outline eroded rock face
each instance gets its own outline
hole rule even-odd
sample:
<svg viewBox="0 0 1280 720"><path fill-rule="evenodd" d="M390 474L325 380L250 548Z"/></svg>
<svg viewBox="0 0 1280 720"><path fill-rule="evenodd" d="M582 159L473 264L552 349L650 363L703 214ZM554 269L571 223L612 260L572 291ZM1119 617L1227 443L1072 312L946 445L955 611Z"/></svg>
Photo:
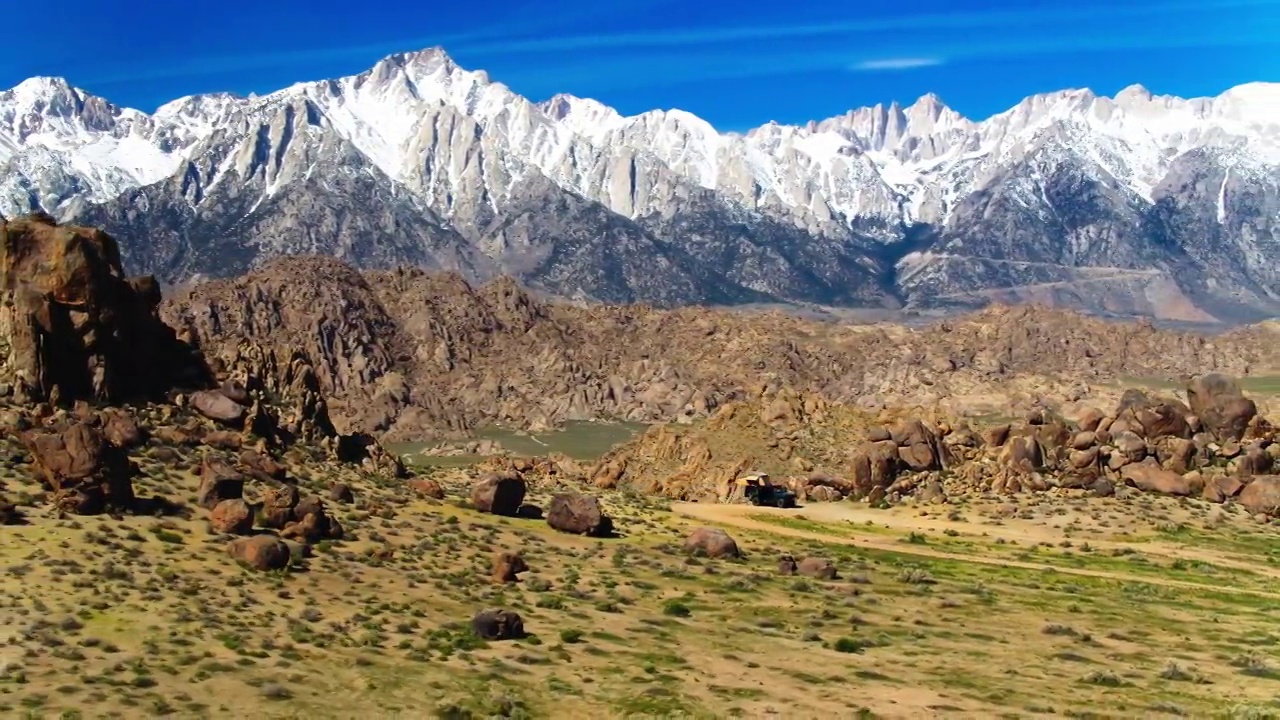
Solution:
<svg viewBox="0 0 1280 720"><path fill-rule="evenodd" d="M1068 377L1073 385L1122 375L1163 377L1209 371L1241 372L1265 353L1259 340L1242 334L1206 339L1138 324L1113 323L1046 308L1000 307L914 329L891 325L854 327L771 313L733 313L694 308L667 311L632 306L574 305L543 302L503 278L485 285L471 285L458 275L406 269L360 273L332 258L281 258L243 277L202 284L166 303L166 315L216 353L250 339L282 355L297 349L311 358L321 391L331 396L333 416L344 432L361 431L404 441L502 422L533 429L569 420L595 418L655 422L709 417L728 402L758 395L762 377L775 378L778 385L848 403L874 395L888 406L905 406L987 388L999 391L1012 379L1030 376ZM772 397L757 409L768 423L789 423L794 409ZM928 464L928 453L907 443L907 462Z"/></svg>
<svg viewBox="0 0 1280 720"><path fill-rule="evenodd" d="M8 338L8 351L0 360L0 381L11 385L14 397L20 402L89 398L104 401L157 397L177 386L200 386L208 381L207 368L191 347L178 341L174 332L159 319L160 291L154 277L124 279L117 242L98 229L56 225L49 216L34 215L0 223L0 337Z"/></svg>

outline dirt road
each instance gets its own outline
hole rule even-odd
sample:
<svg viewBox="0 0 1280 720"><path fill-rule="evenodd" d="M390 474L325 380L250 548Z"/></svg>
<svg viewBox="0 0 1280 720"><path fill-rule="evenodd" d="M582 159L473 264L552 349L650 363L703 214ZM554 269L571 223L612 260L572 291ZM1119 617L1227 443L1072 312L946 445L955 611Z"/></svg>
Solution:
<svg viewBox="0 0 1280 720"><path fill-rule="evenodd" d="M1063 567L1039 563L948 552L892 539L858 534L856 525L850 525L848 537L788 527L758 520L749 516L765 514L787 517L801 517L822 522L832 522L837 518L856 522L872 519L878 524L897 528L924 529L915 524L922 519L894 515L880 511L832 503L808 505L802 511L757 507L748 505L701 503L675 503L671 509L677 514L707 522L775 535L839 544L928 558L951 560L983 565L1055 572L1065 574L1194 590L1235 593L1280 600L1280 594L1244 588L1206 584L1111 571ZM1237 564L1239 568L1270 577L1280 577L1274 569L1252 565ZM1152 544L1143 543L1143 553L1151 554ZM1220 557L1212 559L1215 564L1226 566Z"/></svg>

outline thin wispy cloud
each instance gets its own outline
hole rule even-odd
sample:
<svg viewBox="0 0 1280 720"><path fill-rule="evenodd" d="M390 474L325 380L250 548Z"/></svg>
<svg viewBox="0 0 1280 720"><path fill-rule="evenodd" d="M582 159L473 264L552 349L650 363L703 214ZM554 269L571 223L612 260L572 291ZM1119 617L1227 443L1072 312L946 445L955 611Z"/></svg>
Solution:
<svg viewBox="0 0 1280 720"><path fill-rule="evenodd" d="M458 47L472 54L510 54L526 52L601 49L679 47L748 41L804 39L887 32L914 32L930 30L965 30L1015 28L1031 24L1057 24L1079 21L1120 20L1127 18L1148 18L1157 14L1180 12L1222 12L1251 8L1275 8L1277 0L1175 0L1171 2L1064 8L1041 8L1026 10L977 11L909 15L788 25L783 23L753 26L712 27L496 40L492 42L464 43Z"/></svg>
<svg viewBox="0 0 1280 720"><path fill-rule="evenodd" d="M681 84L767 78L828 71L848 71L867 61L865 51L857 54L835 50L792 51L779 49L754 52L746 57L742 53L673 51L597 58L586 64L570 58L550 58L525 71L518 70L504 75L506 81L532 87L545 86L553 92L572 85L587 93L605 93L651 87L667 87ZM955 40L928 48L937 55L926 55L921 48L913 49L916 54L899 56L907 59L940 58L951 64L978 59L1025 58L1069 52L1105 52L1119 50L1177 49L1192 52L1230 52L1243 47L1278 46L1280 39L1263 26L1236 31L1202 32L1193 35L1163 34L1138 37L1120 30L1082 40L1075 36L1046 39L1022 39L1012 36L999 40L969 41Z"/></svg>
<svg viewBox="0 0 1280 720"><path fill-rule="evenodd" d="M923 57L899 57L895 58L885 58L861 61L850 66L850 70L858 72L894 71L914 69L942 65L946 61L941 58Z"/></svg>
<svg viewBox="0 0 1280 720"><path fill-rule="evenodd" d="M573 51L642 51L720 47L738 53L742 42L805 40L837 41L863 36L904 36L931 31L1018 31L1036 25L1064 27L1071 23L1120 21L1181 12L1220 14L1256 8L1276 8L1277 0L1172 0L1162 2L1016 10L969 11L836 20L812 23L684 28L630 32L554 35L545 31L594 18L620 18L668 4L673 0L634 0L585 6L577 4L568 9L493 23L476 32L442 34L391 41L217 56L192 56L165 63L149 63L147 67L121 67L85 81L100 84L221 74L340 61L368 60L391 53L441 44L451 52L479 58ZM897 55L882 61L870 60L864 68L856 58L843 57L825 61L827 68L853 68L865 71L903 69L889 64ZM983 44L993 35L987 34L960 54L981 54ZM919 51L903 47L902 59L915 60L933 55L914 55Z"/></svg>
<svg viewBox="0 0 1280 720"><path fill-rule="evenodd" d="M467 32L452 32L380 42L240 53L228 55L189 55L162 64L150 63L145 67L100 68L100 75L87 77L84 82L105 85L150 80L223 75L229 73L275 68L292 67L351 60L368 60L396 53L438 46L451 50L469 47L489 47L593 20L632 13L645 13L670 4L676 0L615 0L609 3L575 3L552 10L539 5L535 12L524 8L513 15L487 22L478 30Z"/></svg>

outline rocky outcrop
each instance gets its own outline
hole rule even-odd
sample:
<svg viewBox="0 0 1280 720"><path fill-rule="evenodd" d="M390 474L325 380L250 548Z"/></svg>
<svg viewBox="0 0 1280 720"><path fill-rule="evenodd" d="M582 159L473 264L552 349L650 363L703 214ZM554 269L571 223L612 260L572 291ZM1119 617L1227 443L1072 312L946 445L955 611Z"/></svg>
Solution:
<svg viewBox="0 0 1280 720"><path fill-rule="evenodd" d="M999 406L1017 392L1080 397L1095 383L1123 376L1172 378L1210 371L1242 374L1276 355L1263 329L1253 328L1211 338L1157 329L1148 323L1113 323L1046 308L997 308L921 326L821 322L787 314L689 308L665 311L643 306L572 305L545 301L504 277L477 286L454 274L409 269L357 272L335 260L309 257L276 260L245 277L194 285L165 304L164 315L214 357L232 357L247 343L276 358L274 368L296 351L312 359L317 392L330 398L329 411L344 433L366 432L385 439L420 441L429 436L451 437L494 422L537 430L572 420L607 419L646 422L685 422L709 416L729 402L762 399L783 388L837 402L876 402L883 406L940 404L957 410L962 398L989 396Z"/></svg>
<svg viewBox="0 0 1280 720"><path fill-rule="evenodd" d="M1192 410L1207 429L1223 441L1237 441L1242 438L1249 424L1257 414L1256 404L1250 399L1246 398L1234 380L1220 373L1212 373L1194 378L1187 391Z"/></svg>
<svg viewBox="0 0 1280 720"><path fill-rule="evenodd" d="M1201 497L1222 503L1238 496L1250 477L1274 474L1280 467L1280 432L1262 417L1245 412L1235 416L1226 437L1240 436L1238 440L1223 440L1192 409L1172 396L1128 390L1110 412L1078 405L1068 417L1048 407L1033 407L1021 421L974 430L965 420L929 409L871 411L783 392L757 402L731 401L705 422L656 426L634 440L607 453L589 474L597 484L662 494L676 499L728 502L743 502L735 480L749 471L761 471L809 501L859 500L875 506L907 502L936 505L973 492L1013 494L1054 490L1109 496L1119 487L1182 497ZM1222 406L1254 408L1230 391Z"/></svg>
<svg viewBox="0 0 1280 720"><path fill-rule="evenodd" d="M134 470L124 452L110 443L96 427L85 422L75 422L70 424L36 429L26 432L22 438L34 462L35 468L42 482L54 491L53 505L66 512L82 515L98 514L108 509L129 510L135 499L132 481Z"/></svg>
<svg viewBox="0 0 1280 720"><path fill-rule="evenodd" d="M198 387L209 379L202 360L159 319L160 291L154 277L125 279L116 240L98 229L58 225L46 215L34 215L0 223L0 383L9 388L18 402L50 400L63 403L82 398L113 402L134 398L157 399L176 387Z"/></svg>

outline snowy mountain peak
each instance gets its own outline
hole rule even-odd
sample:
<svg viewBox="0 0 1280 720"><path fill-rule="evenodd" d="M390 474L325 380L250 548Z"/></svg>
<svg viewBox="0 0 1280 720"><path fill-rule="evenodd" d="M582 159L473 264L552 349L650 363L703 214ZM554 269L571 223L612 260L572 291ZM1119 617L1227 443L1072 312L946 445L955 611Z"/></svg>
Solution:
<svg viewBox="0 0 1280 720"><path fill-rule="evenodd" d="M526 252L523 262L543 262L542 249L528 248L541 227L505 212L542 213L546 207L583 208L584 215L625 217L631 232L653 218L672 223L658 235L700 243L709 226L680 215L695 207L739 228L759 227L762 234L734 252L692 244L693 255L735 257L758 271L763 257L865 244L892 246L913 223L928 223L948 241L981 245L1040 223L1062 238L1091 225L1190 188L1214 187L1214 227L1230 225L1246 204L1257 215L1275 214L1240 183L1260 183L1280 160L1280 84L1245 84L1208 99L1159 96L1135 84L1108 98L1080 88L1034 95L987 119L969 120L930 92L910 103L883 103L797 126L771 122L742 133L724 133L691 112L675 109L625 115L596 100L561 93L536 104L480 71L461 68L439 47L387 56L358 75L297 84L262 96L196 95L165 103L151 115L111 105L56 78L33 78L0 95L0 215L38 207L63 215L86 203L107 203L129 192L163 193L158 187L180 187L181 213L230 213L243 218L290 201L290 192L363 192L351 209L337 196L327 196L338 217L395 205L398 223L425 216L445 222L491 257ZM940 267L966 247L939 246L911 282L947 274ZM1089 255L1090 248L1050 246L1036 252ZM559 207L544 196L557 191L576 198ZM1073 192L1092 206L1072 215ZM795 246L759 249L782 236ZM992 230L983 224L990 217L1012 220ZM1001 247L992 262L1020 250ZM762 288L771 282L763 275L749 281Z"/></svg>
<svg viewBox="0 0 1280 720"><path fill-rule="evenodd" d="M1118 104L1122 104L1134 102L1150 102L1153 98L1153 94L1144 86L1140 84L1132 84L1127 86L1117 93L1114 99Z"/></svg>
<svg viewBox="0 0 1280 720"><path fill-rule="evenodd" d="M1231 88L1213 100L1215 113L1220 117L1238 121L1251 123L1261 127L1269 126L1274 129L1280 126L1280 83L1253 82Z"/></svg>
<svg viewBox="0 0 1280 720"><path fill-rule="evenodd" d="M109 102L74 87L63 78L53 77L34 77L23 81L13 88L0 94L0 117L6 117L10 122L23 121L34 122L33 116L71 118L85 112L87 107L95 114L109 116L93 118L94 122L105 122L116 110ZM32 129L28 123L27 131Z"/></svg>
<svg viewBox="0 0 1280 720"><path fill-rule="evenodd" d="M42 76L37 76L26 79L10 89L1 93L0 95L13 98L19 101L34 102L54 95L79 92L65 79L60 77Z"/></svg>

